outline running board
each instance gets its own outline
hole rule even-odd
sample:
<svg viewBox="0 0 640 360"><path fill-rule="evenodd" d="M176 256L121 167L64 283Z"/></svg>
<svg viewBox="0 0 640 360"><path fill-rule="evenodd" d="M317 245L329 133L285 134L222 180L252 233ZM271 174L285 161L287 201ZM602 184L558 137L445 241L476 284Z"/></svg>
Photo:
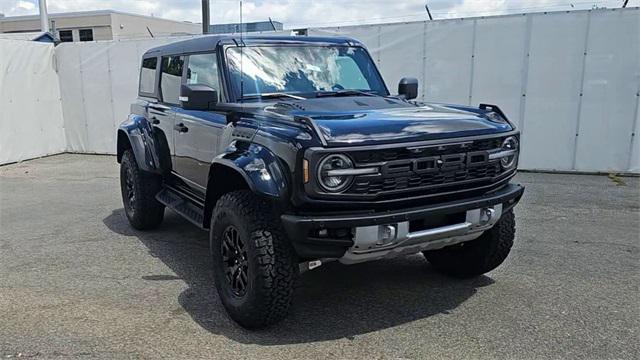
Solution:
<svg viewBox="0 0 640 360"><path fill-rule="evenodd" d="M166 187L156 195L156 199L161 203L179 214L200 228L203 228L204 218L204 209L197 204L189 200L184 196L181 195L179 191Z"/></svg>

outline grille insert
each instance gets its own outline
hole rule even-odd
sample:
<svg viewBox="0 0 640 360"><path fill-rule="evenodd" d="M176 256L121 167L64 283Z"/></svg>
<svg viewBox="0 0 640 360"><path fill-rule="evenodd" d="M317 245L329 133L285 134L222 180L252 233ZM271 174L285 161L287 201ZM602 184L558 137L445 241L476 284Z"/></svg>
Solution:
<svg viewBox="0 0 640 360"><path fill-rule="evenodd" d="M356 178L353 185L348 192L353 194L372 195L391 191L428 188L439 189L443 187L459 185L477 181L479 182L483 180L489 181L493 178L500 175L501 169L498 161L484 165L460 170L449 171L445 171L407 176L390 177L384 178L380 177L364 176Z"/></svg>
<svg viewBox="0 0 640 360"><path fill-rule="evenodd" d="M504 174L499 162L495 160L489 161L487 151L500 149L504 137L486 139L424 147L410 148L405 147L367 151L354 151L349 154L359 167L372 166L381 166L381 175L364 175L355 177L353 183L343 194L367 196L374 196L392 194L400 192L417 191L428 194L435 194L446 191L459 190L480 186L489 185Z"/></svg>

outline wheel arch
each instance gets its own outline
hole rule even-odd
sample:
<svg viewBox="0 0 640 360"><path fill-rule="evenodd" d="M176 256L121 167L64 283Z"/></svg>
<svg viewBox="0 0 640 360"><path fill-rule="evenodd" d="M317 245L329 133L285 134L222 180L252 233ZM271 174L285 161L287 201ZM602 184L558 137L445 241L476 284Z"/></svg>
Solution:
<svg viewBox="0 0 640 360"><path fill-rule="evenodd" d="M124 130L120 129L117 132L117 163L121 163L124 152L129 149L133 149L131 143L127 134Z"/></svg>
<svg viewBox="0 0 640 360"><path fill-rule="evenodd" d="M167 171L162 171L166 166L162 162L157 150L157 141L149 124L144 117L136 115L130 115L127 121L121 124L117 131L117 137L116 152L118 164L122 161L122 156L127 149L132 151L139 167L142 171L160 174Z"/></svg>
<svg viewBox="0 0 640 360"><path fill-rule="evenodd" d="M257 144L250 144L242 150L232 146L233 151L226 153L214 159L210 168L205 199L204 228L209 228L212 213L216 203L220 197L228 192L247 189L253 192L256 196L260 196L275 202L284 202L288 195L288 183L283 166L276 156L267 149Z"/></svg>
<svg viewBox="0 0 640 360"><path fill-rule="evenodd" d="M209 228L210 226L212 213L216 203L220 197L229 192L246 189L254 191L247 176L230 161L215 161L210 168L205 199L204 220L203 228Z"/></svg>

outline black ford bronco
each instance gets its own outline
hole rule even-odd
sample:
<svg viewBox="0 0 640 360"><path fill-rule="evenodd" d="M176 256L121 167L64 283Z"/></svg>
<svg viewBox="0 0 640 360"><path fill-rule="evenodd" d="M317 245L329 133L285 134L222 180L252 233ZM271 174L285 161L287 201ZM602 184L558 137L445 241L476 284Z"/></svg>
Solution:
<svg viewBox="0 0 640 360"><path fill-rule="evenodd" d="M332 260L350 264L421 252L435 269L455 277L474 277L496 268L506 259L514 240L515 222L513 210L525 188L509 182L515 174L519 155L519 133L497 106L484 104L474 107L416 102L419 82L411 77L400 80L397 95L391 95L366 48L358 41L347 38L302 37L257 37L205 36L151 49L142 56L138 99L131 107L131 114L117 131L117 159L121 166L121 187L125 213L134 229L153 229L161 224L166 206L208 232L216 287L229 316L246 328L261 328L283 319L289 310L297 275Z"/></svg>

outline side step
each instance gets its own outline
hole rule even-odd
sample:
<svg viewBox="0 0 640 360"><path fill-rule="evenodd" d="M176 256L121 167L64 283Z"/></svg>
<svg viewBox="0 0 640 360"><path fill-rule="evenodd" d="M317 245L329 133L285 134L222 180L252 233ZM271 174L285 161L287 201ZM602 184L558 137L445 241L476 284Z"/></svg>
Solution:
<svg viewBox="0 0 640 360"><path fill-rule="evenodd" d="M174 189L166 187L156 195L156 199L163 204L184 217L191 222L200 228L203 228L204 213L204 209L202 206L191 201L185 196L181 195L179 191Z"/></svg>

